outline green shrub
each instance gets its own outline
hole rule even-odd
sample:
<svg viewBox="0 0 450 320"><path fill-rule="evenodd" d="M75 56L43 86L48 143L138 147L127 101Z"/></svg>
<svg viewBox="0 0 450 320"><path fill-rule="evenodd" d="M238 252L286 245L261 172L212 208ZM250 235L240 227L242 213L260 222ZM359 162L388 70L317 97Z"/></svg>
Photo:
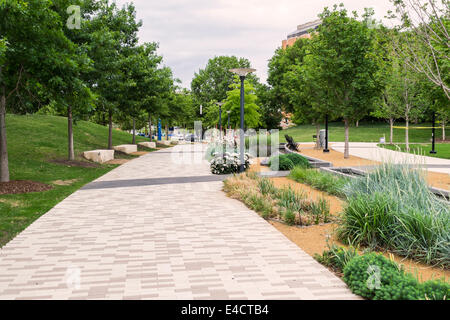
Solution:
<svg viewBox="0 0 450 320"><path fill-rule="evenodd" d="M449 267L450 261L450 206L430 192L424 178L420 172L403 165L383 164L365 177L352 180L343 188L349 202L341 218L341 222L338 232L339 238L346 243L384 247L398 254L428 263Z"/></svg>
<svg viewBox="0 0 450 320"><path fill-rule="evenodd" d="M270 179L264 178L260 179L259 178L258 185L259 189L264 196L269 195L276 195L277 191L273 183Z"/></svg>
<svg viewBox="0 0 450 320"><path fill-rule="evenodd" d="M291 153L284 156L293 162L294 166L298 166L304 168L310 168L311 166L308 160L304 157L297 153Z"/></svg>
<svg viewBox="0 0 450 320"><path fill-rule="evenodd" d="M295 220L296 216L294 212L292 210L288 209L284 212L284 220L286 223L287 224L291 226L295 224Z"/></svg>
<svg viewBox="0 0 450 320"><path fill-rule="evenodd" d="M303 202L304 202L306 198L305 194L301 193L298 192L294 190L289 186L290 187L280 189L277 194L278 204L281 207L291 211L298 212L302 211L303 206Z"/></svg>
<svg viewBox="0 0 450 320"><path fill-rule="evenodd" d="M413 276L407 273L394 262L386 258L382 254L371 253L360 256L357 256L350 260L344 268L344 280L351 290L354 293L368 299L381 300L402 300L443 299L447 300L449 296L450 285L442 281L428 281L422 284Z"/></svg>
<svg viewBox="0 0 450 320"><path fill-rule="evenodd" d="M429 280L422 284L422 288L421 289L425 297L425 299L430 300L449 300L450 298L450 287L447 282L446 284L444 281L434 280Z"/></svg>
<svg viewBox="0 0 450 320"><path fill-rule="evenodd" d="M312 202L310 205L310 211L313 218L314 222L317 226L320 222L328 223L330 220L330 207L329 203L325 198L321 197L318 201Z"/></svg>
<svg viewBox="0 0 450 320"><path fill-rule="evenodd" d="M394 226L392 216L389 215L390 202L383 194L375 193L369 196L361 195L355 196L349 199L344 209L337 232L339 238L346 243L357 245L369 246L370 248L381 247L388 244L390 240L391 230Z"/></svg>
<svg viewBox="0 0 450 320"><path fill-rule="evenodd" d="M266 198L257 194L248 192L248 193L244 191L244 192L241 193L241 198L243 201L248 207L256 212L260 213L261 215L264 219L268 219L272 216L273 212L272 203Z"/></svg>
<svg viewBox="0 0 450 320"><path fill-rule="evenodd" d="M333 175L329 173L323 172L316 170L308 169L300 167L295 167L291 172L289 177L294 180L298 182L307 184L319 190L324 191L330 194L342 197L344 196L343 189L346 184L348 179Z"/></svg>
<svg viewBox="0 0 450 320"><path fill-rule="evenodd" d="M280 156L275 156L270 159L269 165L272 171L288 171L294 168L294 163L285 155L278 155Z"/></svg>
<svg viewBox="0 0 450 320"><path fill-rule="evenodd" d="M315 259L322 264L333 269L339 271L337 272L342 272L345 267L354 257L359 256L356 248L351 247L347 249L343 247L334 244L330 247L324 251L322 255L315 255Z"/></svg>

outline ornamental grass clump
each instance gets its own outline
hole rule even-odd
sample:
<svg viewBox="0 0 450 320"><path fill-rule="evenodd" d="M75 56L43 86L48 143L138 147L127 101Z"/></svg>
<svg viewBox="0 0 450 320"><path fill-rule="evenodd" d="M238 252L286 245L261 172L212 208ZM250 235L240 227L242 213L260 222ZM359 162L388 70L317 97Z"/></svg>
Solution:
<svg viewBox="0 0 450 320"><path fill-rule="evenodd" d="M224 191L231 197L240 200L249 208L257 212L265 219L275 218L284 222L289 225L307 225L325 223L330 222L330 207L329 203L326 199L321 198L316 201L308 200L306 194L295 190L290 187L276 188L270 179L258 177L255 172L250 172L243 174L234 176L224 181Z"/></svg>
<svg viewBox="0 0 450 320"><path fill-rule="evenodd" d="M429 190L422 172L405 165L397 165L385 163L365 177L352 180L343 189L348 201L341 218L341 222L338 231L339 238L346 243L369 246L373 248L378 247L387 248L398 254L428 263L442 266L446 268L450 267L450 207L448 203L440 199Z"/></svg>
<svg viewBox="0 0 450 320"><path fill-rule="evenodd" d="M267 195L276 197L277 195L278 190L277 189L274 185L272 181L267 178L262 178L258 180L258 186L261 193L265 196L267 196Z"/></svg>
<svg viewBox="0 0 450 320"><path fill-rule="evenodd" d="M291 170L289 177L290 178L298 182L307 184L319 190L324 191L332 195L343 197L344 195L342 191L348 180L348 179L341 177L336 176L329 173L323 172L313 169L302 168L297 166Z"/></svg>

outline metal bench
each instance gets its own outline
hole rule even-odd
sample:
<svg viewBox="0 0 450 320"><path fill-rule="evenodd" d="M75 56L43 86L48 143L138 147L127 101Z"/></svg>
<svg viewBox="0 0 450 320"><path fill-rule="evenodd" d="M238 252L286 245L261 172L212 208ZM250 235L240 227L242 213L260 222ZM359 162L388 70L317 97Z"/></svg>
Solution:
<svg viewBox="0 0 450 320"><path fill-rule="evenodd" d="M291 150L299 151L298 150L299 144L294 142L293 138L286 134L285 137L285 138L287 142L287 147Z"/></svg>

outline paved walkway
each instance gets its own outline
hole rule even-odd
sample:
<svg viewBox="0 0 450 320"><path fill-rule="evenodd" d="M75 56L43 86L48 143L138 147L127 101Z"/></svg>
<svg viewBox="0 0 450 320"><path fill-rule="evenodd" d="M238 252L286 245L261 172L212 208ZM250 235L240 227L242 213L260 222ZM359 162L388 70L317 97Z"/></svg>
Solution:
<svg viewBox="0 0 450 320"><path fill-rule="evenodd" d="M352 142L350 145L350 155L356 156L361 158L378 161L388 161L401 164L407 163L424 166L430 171L450 174L450 160L418 155L410 154L402 152L394 151L378 147L376 143L368 143ZM344 153L344 143L340 142L338 143L332 143L331 146L334 150Z"/></svg>
<svg viewBox="0 0 450 320"><path fill-rule="evenodd" d="M356 297L351 294L343 282L305 253L252 211L238 201L227 198L221 190L222 184L219 178L210 174L207 164L176 164L172 160L202 159L202 150L187 150L191 146L179 146L174 149L188 151L175 157L167 150L151 153L123 165L68 197L0 250L0 299L7 299L190 299L352 299Z"/></svg>

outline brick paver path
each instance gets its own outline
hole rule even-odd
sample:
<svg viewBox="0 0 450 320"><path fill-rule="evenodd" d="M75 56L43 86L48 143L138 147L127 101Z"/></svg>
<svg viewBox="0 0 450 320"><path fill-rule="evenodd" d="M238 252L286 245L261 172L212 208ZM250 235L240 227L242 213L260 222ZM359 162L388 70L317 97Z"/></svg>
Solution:
<svg viewBox="0 0 450 320"><path fill-rule="evenodd" d="M191 146L177 146L175 151L189 151L174 157L168 150L151 153L123 165L70 196L34 223L0 250L0 299L28 298L42 299L219 299L355 299L343 282L305 253L255 213L238 201L227 198L222 191L222 182L210 174L207 164L180 164L179 159L202 158L202 150L190 150Z"/></svg>

